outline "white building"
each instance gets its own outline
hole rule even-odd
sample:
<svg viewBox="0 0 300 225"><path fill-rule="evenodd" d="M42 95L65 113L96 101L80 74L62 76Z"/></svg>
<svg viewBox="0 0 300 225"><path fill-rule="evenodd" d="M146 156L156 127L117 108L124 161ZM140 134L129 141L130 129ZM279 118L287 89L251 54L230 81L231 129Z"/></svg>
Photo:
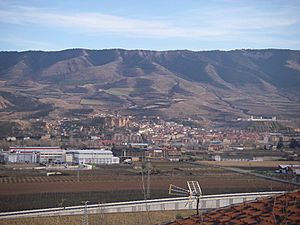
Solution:
<svg viewBox="0 0 300 225"><path fill-rule="evenodd" d="M249 119L247 120L252 121L263 121L261 122L268 121L275 121L277 120L276 116L269 117L265 116L259 116L259 117L251 115Z"/></svg>
<svg viewBox="0 0 300 225"><path fill-rule="evenodd" d="M73 154L73 158L75 163L78 164L118 164L120 163L120 159L118 157L114 157L111 150L71 150L71 151Z"/></svg>
<svg viewBox="0 0 300 225"><path fill-rule="evenodd" d="M74 162L73 157L74 159L73 154L72 152L66 152L65 157L65 162L69 164L72 164Z"/></svg>
<svg viewBox="0 0 300 225"><path fill-rule="evenodd" d="M21 153L6 153L4 158L6 162L13 163L36 163L37 161L37 155L34 153L30 152L30 153L23 152Z"/></svg>
<svg viewBox="0 0 300 225"><path fill-rule="evenodd" d="M8 151L0 153L1 155L2 161L9 163L43 163L47 164L56 163L66 163L73 164L71 163L80 164L119 164L121 160L117 157L113 157L112 151L106 150L65 150L58 147L10 147Z"/></svg>
<svg viewBox="0 0 300 225"><path fill-rule="evenodd" d="M9 163L45 163L60 162L64 162L65 160L65 150L62 149L58 147L9 147L9 151L5 153L5 161Z"/></svg>
<svg viewBox="0 0 300 225"><path fill-rule="evenodd" d="M38 156L38 160L36 160L40 163L52 163L50 162L56 163L60 163L65 162L65 151L63 150L55 151L43 151L39 152Z"/></svg>

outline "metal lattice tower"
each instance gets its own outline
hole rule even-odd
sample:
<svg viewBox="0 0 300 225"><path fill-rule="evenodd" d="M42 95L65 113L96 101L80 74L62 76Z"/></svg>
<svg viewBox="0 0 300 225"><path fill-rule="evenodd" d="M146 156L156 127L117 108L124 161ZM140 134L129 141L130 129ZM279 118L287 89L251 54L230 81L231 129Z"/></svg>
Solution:
<svg viewBox="0 0 300 225"><path fill-rule="evenodd" d="M88 212L87 207L88 201L85 201L81 203L84 203L84 210L83 221L83 225L89 225L88 218Z"/></svg>

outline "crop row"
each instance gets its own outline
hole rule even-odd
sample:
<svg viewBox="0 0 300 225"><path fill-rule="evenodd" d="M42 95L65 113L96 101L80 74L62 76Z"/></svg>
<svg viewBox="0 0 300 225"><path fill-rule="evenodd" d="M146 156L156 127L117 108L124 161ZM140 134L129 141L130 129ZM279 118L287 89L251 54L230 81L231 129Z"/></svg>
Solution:
<svg viewBox="0 0 300 225"><path fill-rule="evenodd" d="M48 176L41 177L43 176L37 176L35 177L1 177L0 180L0 184L4 184L23 183L38 183L57 182L77 182L77 176L55 176L46 177ZM96 182L100 180L103 180L103 177L95 176L80 176L79 180L82 181L92 182Z"/></svg>

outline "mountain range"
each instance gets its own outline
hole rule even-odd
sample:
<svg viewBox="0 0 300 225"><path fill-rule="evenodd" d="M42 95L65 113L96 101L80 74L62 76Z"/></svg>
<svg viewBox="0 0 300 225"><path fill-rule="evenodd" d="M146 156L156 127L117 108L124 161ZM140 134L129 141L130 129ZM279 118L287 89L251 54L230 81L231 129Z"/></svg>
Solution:
<svg viewBox="0 0 300 225"><path fill-rule="evenodd" d="M26 120L34 118L42 118L55 119L66 117L88 117L104 113L118 113L124 115L160 116L168 119L177 118L190 118L210 122L232 121L240 117L245 119L251 115L275 116L283 120L291 120L299 124L300 120L300 51L296 50L267 49L261 50L203 51L174 50L170 51L129 50L117 49L99 50L77 49L47 52L41 51L7 52L0 52L0 120Z"/></svg>

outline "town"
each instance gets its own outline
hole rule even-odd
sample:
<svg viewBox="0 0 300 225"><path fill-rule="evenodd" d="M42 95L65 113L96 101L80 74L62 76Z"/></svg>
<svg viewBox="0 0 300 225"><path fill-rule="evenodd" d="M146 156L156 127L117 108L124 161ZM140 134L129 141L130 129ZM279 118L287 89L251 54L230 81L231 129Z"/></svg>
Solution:
<svg viewBox="0 0 300 225"><path fill-rule="evenodd" d="M223 161L227 160L240 161L246 161L299 160L300 134L295 130L283 130L283 132L258 129L245 129L234 127L205 128L191 119L184 121L166 121L159 117L142 117L111 115L100 115L92 118L82 119L66 118L56 121L36 120L32 122L32 129L15 131L15 136L4 136L0 142L1 156L1 163L66 163L73 164L84 163L107 164L123 162L163 160L170 161L206 160ZM105 149L110 156L111 160L92 160L80 161L78 156L93 150L88 157L92 158L97 154L102 155L100 149ZM261 119L257 121L251 116L247 123L261 123L266 122ZM272 118L270 124L275 122ZM43 150L31 150L35 148ZM112 159L118 156L118 160Z"/></svg>

